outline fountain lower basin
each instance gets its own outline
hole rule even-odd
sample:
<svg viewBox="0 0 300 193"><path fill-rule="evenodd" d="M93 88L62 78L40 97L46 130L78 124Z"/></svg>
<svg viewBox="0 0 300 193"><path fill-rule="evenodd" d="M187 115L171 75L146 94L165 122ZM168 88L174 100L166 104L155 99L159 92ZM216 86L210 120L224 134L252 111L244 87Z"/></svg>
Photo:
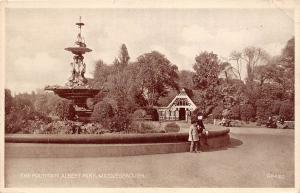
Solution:
<svg viewBox="0 0 300 193"><path fill-rule="evenodd" d="M31 134L11 134L5 136L5 152L7 157L113 157L158 154L188 152L190 144L187 140L188 138L188 133L155 133L153 134L114 134L92 135L47 135L41 134L37 135ZM222 148L228 146L230 143L229 129L222 130L213 130L209 132L207 141L209 145L208 147L202 146L202 150L208 150L218 148Z"/></svg>

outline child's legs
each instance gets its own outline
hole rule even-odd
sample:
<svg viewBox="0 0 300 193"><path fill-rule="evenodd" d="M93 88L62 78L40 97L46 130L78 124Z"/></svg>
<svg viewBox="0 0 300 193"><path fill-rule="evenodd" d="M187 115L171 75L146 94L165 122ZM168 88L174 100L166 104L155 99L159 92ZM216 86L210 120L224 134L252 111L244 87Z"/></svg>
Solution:
<svg viewBox="0 0 300 193"><path fill-rule="evenodd" d="M204 145L205 143L207 146L208 142L207 144L208 139L207 141L207 137L204 133L203 136Z"/></svg>
<svg viewBox="0 0 300 193"><path fill-rule="evenodd" d="M195 142L193 141L191 141L190 148L190 152L193 152L194 150Z"/></svg>
<svg viewBox="0 0 300 193"><path fill-rule="evenodd" d="M200 145L200 141L195 141L195 151L199 151Z"/></svg>

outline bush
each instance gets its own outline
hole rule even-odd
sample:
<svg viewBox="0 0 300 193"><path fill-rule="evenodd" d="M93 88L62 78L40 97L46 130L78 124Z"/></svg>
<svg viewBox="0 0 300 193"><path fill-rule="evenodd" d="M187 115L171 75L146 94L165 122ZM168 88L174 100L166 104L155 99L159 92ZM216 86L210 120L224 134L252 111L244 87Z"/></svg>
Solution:
<svg viewBox="0 0 300 193"><path fill-rule="evenodd" d="M138 124L134 125L137 126L135 130L135 132L144 134L147 133L164 133L165 131L158 128L152 123L150 122L144 123L146 122L141 122L138 126Z"/></svg>
<svg viewBox="0 0 300 193"><path fill-rule="evenodd" d="M282 102L281 107L280 105L279 115L285 119L283 120L287 120L292 121L294 120L294 104L290 101L287 100L287 101Z"/></svg>
<svg viewBox="0 0 300 193"><path fill-rule="evenodd" d="M20 133L18 132L25 133L32 133L35 128L39 127L39 125L44 124L51 122L51 119L43 114L40 113L35 111L29 107L25 107L22 109L16 110L12 110L9 114L5 116L5 133Z"/></svg>
<svg viewBox="0 0 300 193"><path fill-rule="evenodd" d="M143 109L136 109L138 110L134 111L133 116L134 119L143 119L147 114L147 112Z"/></svg>
<svg viewBox="0 0 300 193"><path fill-rule="evenodd" d="M141 123L141 125L140 126L143 131L145 131L154 130L155 128L155 126L153 124L149 123Z"/></svg>
<svg viewBox="0 0 300 193"><path fill-rule="evenodd" d="M167 133L172 132L179 132L180 130L180 126L177 124L173 122L174 123L168 123L164 128Z"/></svg>
<svg viewBox="0 0 300 193"><path fill-rule="evenodd" d="M272 111L272 115L279 115L280 108L282 103L282 101L276 100L271 104L271 107L270 107Z"/></svg>
<svg viewBox="0 0 300 193"><path fill-rule="evenodd" d="M108 128L112 131L118 131L116 132L122 131L129 132L130 128L131 130L130 124L131 126L132 119L131 115L127 112L125 108L121 107L119 107L116 111L115 115L109 120Z"/></svg>
<svg viewBox="0 0 300 193"><path fill-rule="evenodd" d="M107 125L110 120L114 115L114 114L112 106L108 103L103 101L99 102L94 106L94 109L91 116L91 120L95 122L101 123L103 126L107 126Z"/></svg>
<svg viewBox="0 0 300 193"><path fill-rule="evenodd" d="M236 105L232 107L231 108L229 112L229 116L228 114L229 119L240 120L240 106L238 105Z"/></svg>
<svg viewBox="0 0 300 193"><path fill-rule="evenodd" d="M223 105L219 105L217 106L213 109L212 114L213 119L221 119L222 117L222 113L224 109L223 110Z"/></svg>
<svg viewBox="0 0 300 193"><path fill-rule="evenodd" d="M62 120L73 120L75 117L75 109L73 105L72 101L64 99L60 101L56 104L55 110L55 114Z"/></svg>
<svg viewBox="0 0 300 193"><path fill-rule="evenodd" d="M254 107L250 104L243 104L245 105L241 105L240 108L240 116L241 120L248 122L248 121L252 121L254 119L255 115L255 111Z"/></svg>
<svg viewBox="0 0 300 193"><path fill-rule="evenodd" d="M268 120L268 117L272 116L272 111L271 106L274 102L273 100L269 99L258 99L256 102L256 115L258 122L264 123L265 122Z"/></svg>
<svg viewBox="0 0 300 193"><path fill-rule="evenodd" d="M89 123L85 124L81 127L82 133L87 134L101 134L105 133L109 131L108 129L103 127L101 124L97 123Z"/></svg>
<svg viewBox="0 0 300 193"><path fill-rule="evenodd" d="M143 109L145 110L147 115L151 116L153 122L154 121L158 121L159 119L159 115L156 109L151 107Z"/></svg>

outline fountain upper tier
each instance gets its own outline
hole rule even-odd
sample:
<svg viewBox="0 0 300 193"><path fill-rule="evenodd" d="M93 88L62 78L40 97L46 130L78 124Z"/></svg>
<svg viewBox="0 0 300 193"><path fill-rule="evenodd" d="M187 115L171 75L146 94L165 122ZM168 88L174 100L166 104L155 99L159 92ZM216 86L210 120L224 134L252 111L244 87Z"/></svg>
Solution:
<svg viewBox="0 0 300 193"><path fill-rule="evenodd" d="M82 55L86 53L87 52L91 52L92 50L88 48L84 47L68 47L64 49L67 51L69 51L76 55Z"/></svg>

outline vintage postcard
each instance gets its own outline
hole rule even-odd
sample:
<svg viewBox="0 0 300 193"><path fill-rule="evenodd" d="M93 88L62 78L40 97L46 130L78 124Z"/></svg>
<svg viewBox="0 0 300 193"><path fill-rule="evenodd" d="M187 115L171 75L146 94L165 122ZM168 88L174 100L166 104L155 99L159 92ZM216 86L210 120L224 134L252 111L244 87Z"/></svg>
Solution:
<svg viewBox="0 0 300 193"><path fill-rule="evenodd" d="M150 191L146 188L169 188L173 191L201 190L210 191L222 191L226 188L233 188L232 191L274 191L299 192L299 184L297 180L297 159L299 147L297 125L297 64L297 44L299 35L299 9L296 1L260 1L238 5L238 1L167 1L107 1L86 3L80 2L51 2L10 1L1 3L1 63L1 96L2 160L1 171L3 192L61 191L48 188L75 188L78 192L88 188L116 188L140 188L133 191ZM110 191L125 191L120 189Z"/></svg>

